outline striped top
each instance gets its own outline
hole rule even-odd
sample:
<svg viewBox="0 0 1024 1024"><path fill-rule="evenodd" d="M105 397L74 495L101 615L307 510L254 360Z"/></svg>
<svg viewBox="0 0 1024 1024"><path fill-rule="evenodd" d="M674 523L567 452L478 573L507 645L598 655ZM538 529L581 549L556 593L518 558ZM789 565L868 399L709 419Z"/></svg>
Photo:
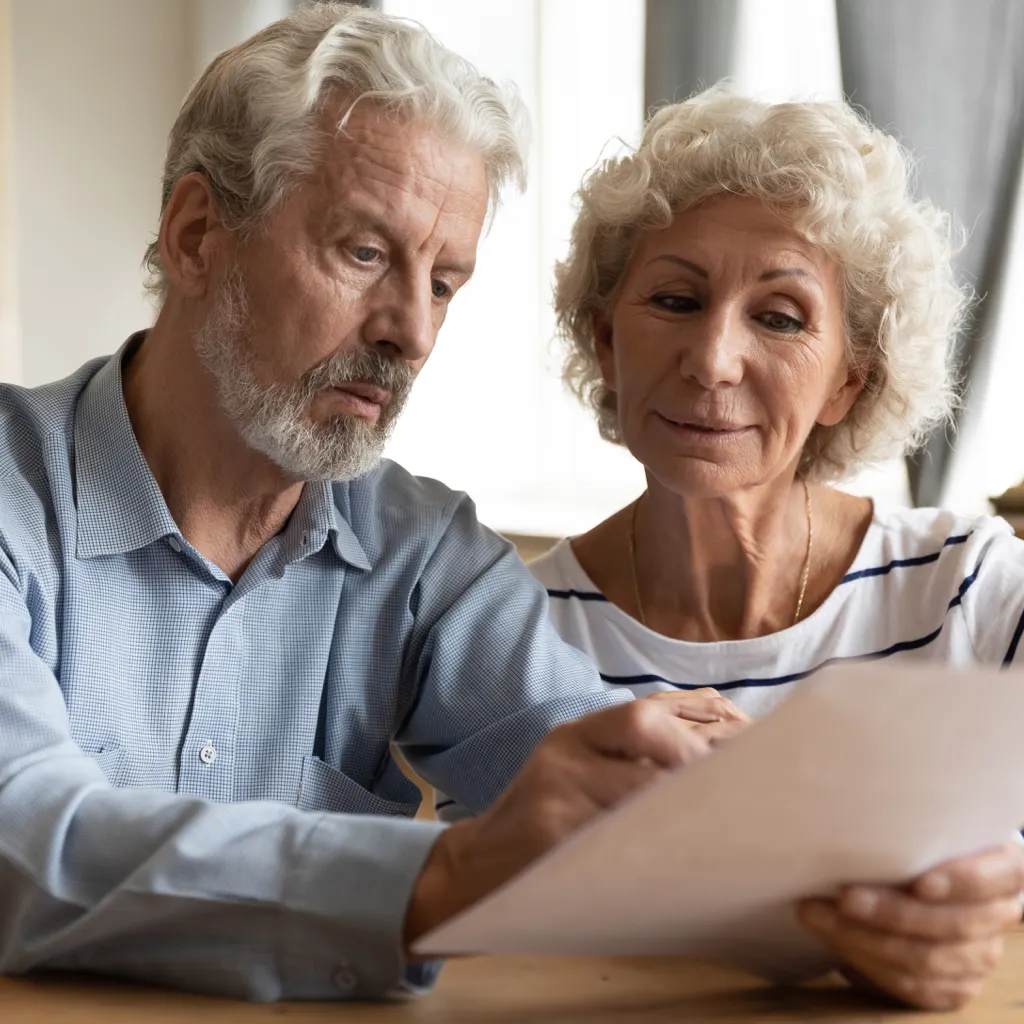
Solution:
<svg viewBox="0 0 1024 1024"><path fill-rule="evenodd" d="M702 643L675 640L650 630L605 598L584 572L566 539L531 565L532 572L548 590L552 619L561 636L592 659L609 689L627 687L639 696L660 690L715 687L754 717L773 709L797 683L833 663L849 659L915 658L932 660L953 667L1009 663L1018 655L1024 624L1024 542L1015 538L1005 521L991 517L968 518L937 509L900 509L875 515L850 570L818 609L790 628L755 639Z"/></svg>

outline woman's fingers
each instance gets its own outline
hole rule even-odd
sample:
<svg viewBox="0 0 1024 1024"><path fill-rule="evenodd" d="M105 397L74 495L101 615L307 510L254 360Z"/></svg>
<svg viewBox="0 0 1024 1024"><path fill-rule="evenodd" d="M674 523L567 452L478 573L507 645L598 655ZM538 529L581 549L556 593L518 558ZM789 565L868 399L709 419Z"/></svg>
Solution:
<svg viewBox="0 0 1024 1024"><path fill-rule="evenodd" d="M976 995L988 975L998 962L1003 950L1002 934L990 934L980 938L931 940L897 932L867 927L849 920L831 901L811 900L800 906L800 917L805 926L817 935L851 967L879 988L913 1005L928 1009L948 1009L960 1006Z"/></svg>
<svg viewBox="0 0 1024 1024"><path fill-rule="evenodd" d="M737 720L723 720L716 722L694 725L695 730L705 738L711 747L715 747L724 743L748 729L748 723Z"/></svg>
<svg viewBox="0 0 1024 1024"><path fill-rule="evenodd" d="M752 719L730 700L711 688L702 688L690 691L673 691L654 694L644 699L666 704L673 709L673 713L678 717L704 723L721 720L737 721L749 724Z"/></svg>
<svg viewBox="0 0 1024 1024"><path fill-rule="evenodd" d="M956 903L979 902L1019 895L1024 889L1024 850L1019 843L1008 843L1002 846L948 861L921 875L912 885L913 893L924 901L939 903Z"/></svg>
<svg viewBox="0 0 1024 1024"><path fill-rule="evenodd" d="M877 886L853 886L843 892L835 903L838 911L849 920L873 928L931 940L962 940L985 937L1010 931L1019 925L1021 917L1021 902L1017 895L967 903L928 903L913 895L891 887Z"/></svg>

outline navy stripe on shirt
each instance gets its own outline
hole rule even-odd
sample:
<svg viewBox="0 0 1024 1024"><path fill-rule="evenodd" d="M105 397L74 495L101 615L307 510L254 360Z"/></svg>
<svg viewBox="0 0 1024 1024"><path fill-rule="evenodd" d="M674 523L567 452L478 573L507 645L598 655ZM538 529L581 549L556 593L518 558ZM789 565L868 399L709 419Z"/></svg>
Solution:
<svg viewBox="0 0 1024 1024"><path fill-rule="evenodd" d="M896 643L885 649L862 655L838 656L830 658L810 669L777 677L740 679L719 684L709 683L678 683L653 674L630 676L613 676L601 672L601 678L607 683L615 685L629 685L658 682L667 684L679 690L696 690L711 686L720 692L744 688L779 686L802 680L834 664L848 662L864 662L878 660L903 652L922 648L935 641L941 633L945 624L945 616L943 622L932 632L922 637ZM980 560L974 571L959 586L957 595L950 600L945 614L961 604L963 597L977 578L982 564ZM1024 631L1024 616L1017 631ZM1014 650L1019 636L1015 636Z"/></svg>
<svg viewBox="0 0 1024 1024"><path fill-rule="evenodd" d="M937 561L945 548L966 542L973 532L972 533L951 536L947 538L941 550L929 554L910 558L893 560L885 565L850 572L841 579L838 585L842 585L859 579L884 575L896 568L919 566Z"/></svg>
<svg viewBox="0 0 1024 1024"><path fill-rule="evenodd" d="M847 574L838 582L837 587L860 579L886 575L896 568L913 567L932 563L937 561L945 548L965 543L971 535L973 531L967 534L950 536L944 542L940 550L929 554L903 559L897 559L881 566L876 566L854 571ZM573 589L548 589L549 598L566 600L573 599L588 601L608 602L607 598L599 592L578 591ZM1013 656L1008 654L1008 659Z"/></svg>
<svg viewBox="0 0 1024 1024"><path fill-rule="evenodd" d="M587 592L570 589L566 590L548 589L547 591L549 598L560 599L575 599L585 601L591 601L608 602L608 600L601 592Z"/></svg>
<svg viewBox="0 0 1024 1024"><path fill-rule="evenodd" d="M1008 649L1003 661L1003 665L1007 666L1013 662L1021 637L1024 632L1024 612L1023 610L1019 618Z"/></svg>

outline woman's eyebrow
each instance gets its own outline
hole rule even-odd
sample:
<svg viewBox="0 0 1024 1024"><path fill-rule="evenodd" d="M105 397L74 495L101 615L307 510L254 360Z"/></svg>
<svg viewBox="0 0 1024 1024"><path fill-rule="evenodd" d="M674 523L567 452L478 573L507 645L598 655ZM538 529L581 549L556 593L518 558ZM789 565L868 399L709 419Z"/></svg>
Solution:
<svg viewBox="0 0 1024 1024"><path fill-rule="evenodd" d="M773 269L765 272L759 278L760 281L767 281L786 276L793 276L813 279L812 275L803 269L791 267Z"/></svg>
<svg viewBox="0 0 1024 1024"><path fill-rule="evenodd" d="M681 257L670 254L663 254L651 259L650 264L660 261L665 261L679 265L690 270L699 276L705 279L709 277L708 271L697 264Z"/></svg>
<svg viewBox="0 0 1024 1024"><path fill-rule="evenodd" d="M804 280L821 292L822 288L821 285L815 275L799 267L781 267L769 270L760 275L759 281L764 282L773 280L784 277L795 277Z"/></svg>
<svg viewBox="0 0 1024 1024"><path fill-rule="evenodd" d="M758 280L762 283L784 277L794 277L803 279L820 290L821 286L815 275L799 267L781 267L768 270L761 274ZM710 278L707 270L694 262L673 254L662 254L653 258L648 265L661 261L671 263L685 268L705 279Z"/></svg>

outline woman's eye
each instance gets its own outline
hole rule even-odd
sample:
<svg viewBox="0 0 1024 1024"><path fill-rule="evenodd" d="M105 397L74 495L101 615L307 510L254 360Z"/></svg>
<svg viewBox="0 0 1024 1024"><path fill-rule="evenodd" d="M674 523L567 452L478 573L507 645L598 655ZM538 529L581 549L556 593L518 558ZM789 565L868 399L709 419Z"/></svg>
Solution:
<svg viewBox="0 0 1024 1024"><path fill-rule="evenodd" d="M699 302L694 297L670 294L658 294L653 296L650 301L656 308L673 313L687 313L699 309Z"/></svg>
<svg viewBox="0 0 1024 1024"><path fill-rule="evenodd" d="M452 294L451 289L446 282L437 279L432 282L432 293L435 298L441 300L448 299Z"/></svg>
<svg viewBox="0 0 1024 1024"><path fill-rule="evenodd" d="M803 323L791 315L775 311L769 311L757 317L761 323L770 330L779 333L797 333L803 329Z"/></svg>
<svg viewBox="0 0 1024 1024"><path fill-rule="evenodd" d="M363 263L371 263L376 261L380 255L380 250L374 247L368 246L357 246L353 252L354 256L357 261Z"/></svg>

